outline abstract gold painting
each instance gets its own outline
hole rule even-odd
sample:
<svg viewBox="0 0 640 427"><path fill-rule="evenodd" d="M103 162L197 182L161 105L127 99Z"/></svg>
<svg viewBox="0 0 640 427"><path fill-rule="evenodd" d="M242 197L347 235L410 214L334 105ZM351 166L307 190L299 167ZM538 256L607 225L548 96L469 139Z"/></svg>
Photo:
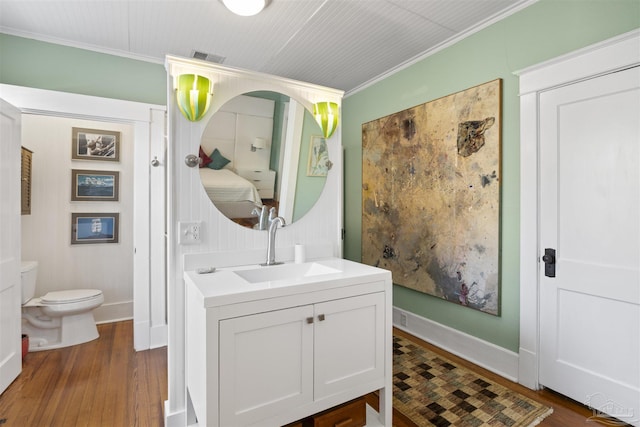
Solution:
<svg viewBox="0 0 640 427"><path fill-rule="evenodd" d="M501 112L501 80L497 79L364 124L362 128L363 169L362 174L362 262L390 270L396 284L495 315L499 315L499 246Z"/></svg>

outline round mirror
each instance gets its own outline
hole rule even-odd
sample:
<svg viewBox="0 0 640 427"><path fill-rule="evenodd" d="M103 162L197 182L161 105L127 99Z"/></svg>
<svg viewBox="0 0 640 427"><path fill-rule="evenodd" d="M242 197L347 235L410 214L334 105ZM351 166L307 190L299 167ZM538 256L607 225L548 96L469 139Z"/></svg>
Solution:
<svg viewBox="0 0 640 427"><path fill-rule="evenodd" d="M262 91L247 93L231 99L213 114L203 133L200 148L201 163L199 170L202 184L207 195L221 213L239 225L260 230L268 229L269 217L282 216L288 225L303 217L315 204L324 187L328 171L331 167L327 147L320 128L310 112L300 103L281 93Z"/></svg>

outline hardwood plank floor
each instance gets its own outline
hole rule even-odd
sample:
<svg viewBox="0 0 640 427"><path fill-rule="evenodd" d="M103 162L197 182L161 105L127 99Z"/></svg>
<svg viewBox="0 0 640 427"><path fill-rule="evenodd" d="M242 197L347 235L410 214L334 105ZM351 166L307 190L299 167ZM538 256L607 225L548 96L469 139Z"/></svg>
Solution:
<svg viewBox="0 0 640 427"><path fill-rule="evenodd" d="M98 325L100 338L92 342L63 349L29 353L25 359L22 373L0 397L0 427L104 427L116 427L141 426L158 427L163 425L163 403L167 398L167 357L166 348L137 352L133 351L133 327L131 321ZM545 427L593 426L595 422L587 420L593 415L588 408L547 390L532 391L429 344L399 330L394 332L447 357L459 364L524 395L553 407L555 412L538 425ZM394 410L393 425L397 427L417 427L410 421ZM372 406L377 407L376 395L371 394L367 399Z"/></svg>
<svg viewBox="0 0 640 427"><path fill-rule="evenodd" d="M23 371L0 397L0 426L5 427L81 427L99 427L104 426L117 427L140 426L158 427L163 425L163 406L167 396L167 353L165 348L137 352L133 351L133 326L131 320L107 324L98 325L99 339L87 343L61 349L28 353L23 363Z"/></svg>

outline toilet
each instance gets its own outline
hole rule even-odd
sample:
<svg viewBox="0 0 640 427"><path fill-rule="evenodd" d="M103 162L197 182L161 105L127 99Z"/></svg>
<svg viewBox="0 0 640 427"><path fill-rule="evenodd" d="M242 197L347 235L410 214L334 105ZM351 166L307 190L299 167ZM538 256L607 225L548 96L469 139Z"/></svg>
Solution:
<svg viewBox="0 0 640 427"><path fill-rule="evenodd" d="M105 301L101 290L88 289L66 290L50 292L41 297L34 298L38 268L38 263L34 261L22 261L21 266L22 312L22 334L29 335L29 351L39 351L65 347L88 342L99 337L92 310L100 306Z"/></svg>

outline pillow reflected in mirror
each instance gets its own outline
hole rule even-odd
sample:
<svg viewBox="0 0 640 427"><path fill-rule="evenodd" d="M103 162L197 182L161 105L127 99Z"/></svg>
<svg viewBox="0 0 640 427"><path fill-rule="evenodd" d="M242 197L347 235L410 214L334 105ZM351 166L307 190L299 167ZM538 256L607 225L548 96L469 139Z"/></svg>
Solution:
<svg viewBox="0 0 640 427"><path fill-rule="evenodd" d="M199 166L201 168L208 166L212 161L212 160L204 151L200 145L199 153L199 157L201 160Z"/></svg>
<svg viewBox="0 0 640 427"><path fill-rule="evenodd" d="M219 170L223 168L229 163L230 163L230 160L223 156L217 148L215 148L210 157L211 162L206 166L208 167L215 170Z"/></svg>

